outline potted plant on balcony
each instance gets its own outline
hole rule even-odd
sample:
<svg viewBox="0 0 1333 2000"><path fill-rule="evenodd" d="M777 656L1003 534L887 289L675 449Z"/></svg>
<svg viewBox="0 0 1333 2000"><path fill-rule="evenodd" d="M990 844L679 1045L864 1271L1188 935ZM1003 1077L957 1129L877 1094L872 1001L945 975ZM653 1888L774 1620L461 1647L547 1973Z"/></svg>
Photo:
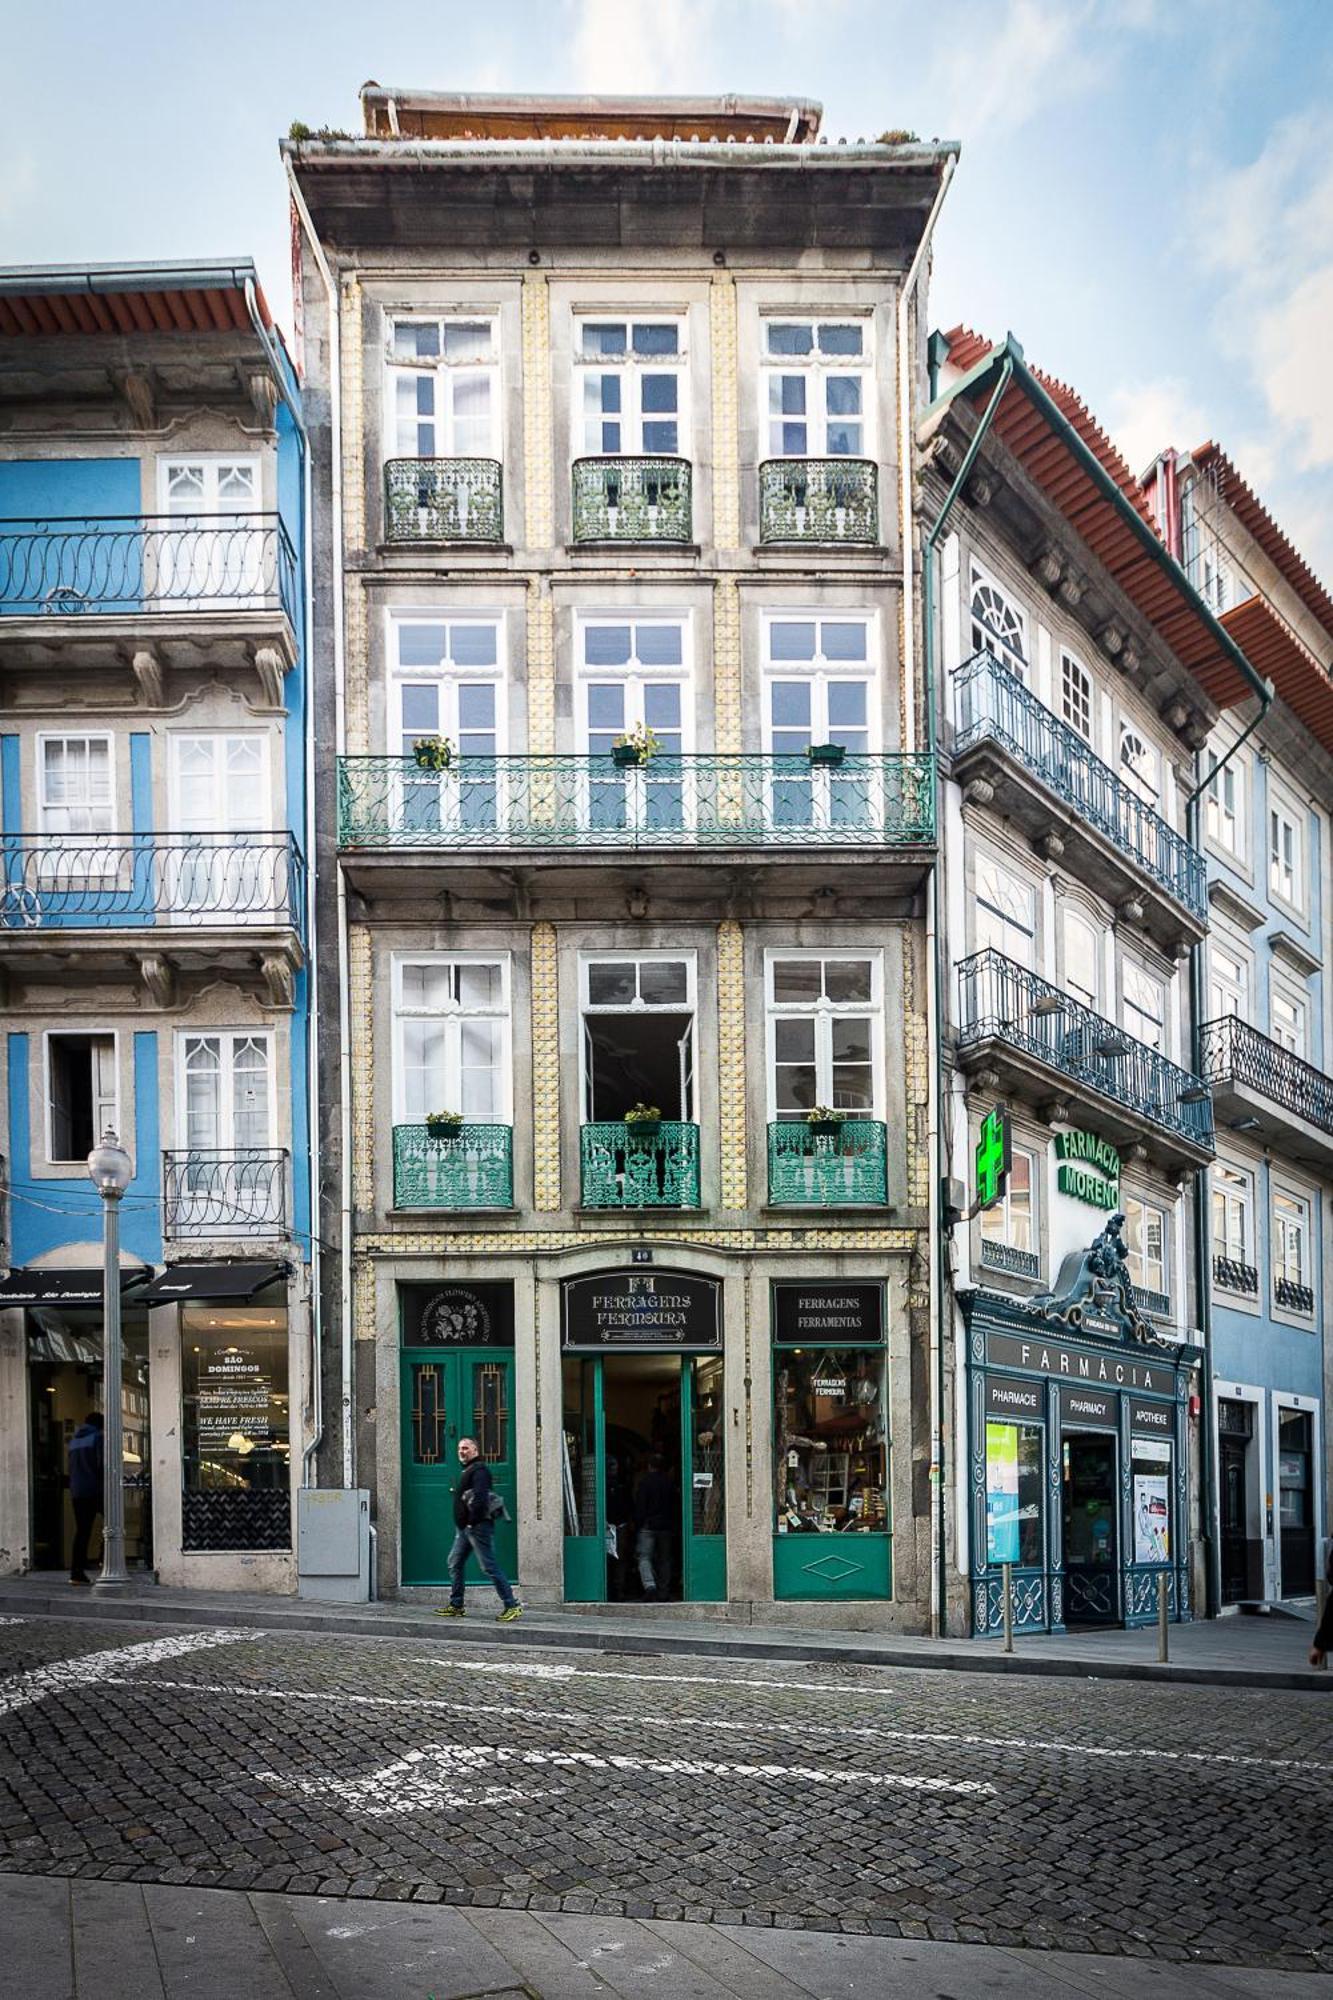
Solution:
<svg viewBox="0 0 1333 2000"><path fill-rule="evenodd" d="M846 752L844 745L831 742L820 744L812 744L807 747L806 756L811 766L838 767L842 765Z"/></svg>
<svg viewBox="0 0 1333 2000"><path fill-rule="evenodd" d="M824 1106L816 1105L806 1115L806 1124L812 1136L821 1137L835 1136L840 1130L847 1114L843 1111Z"/></svg>
<svg viewBox="0 0 1333 2000"><path fill-rule="evenodd" d="M628 1136L646 1139L654 1137L658 1133L662 1120L660 1107L650 1106L640 1101L633 1105L623 1116Z"/></svg>
<svg viewBox="0 0 1333 2000"><path fill-rule="evenodd" d="M427 1113L424 1121L428 1139L435 1143L441 1143L459 1138L464 1124L464 1115L459 1111L445 1110Z"/></svg>
<svg viewBox="0 0 1333 2000"><path fill-rule="evenodd" d="M634 729L615 738L612 744L612 757L617 768L633 768L647 763L660 750L660 743L654 732L641 722Z"/></svg>
<svg viewBox="0 0 1333 2000"><path fill-rule="evenodd" d="M413 758L419 769L440 773L447 771L451 766L453 759L453 747L447 738L432 734L415 739L412 748Z"/></svg>

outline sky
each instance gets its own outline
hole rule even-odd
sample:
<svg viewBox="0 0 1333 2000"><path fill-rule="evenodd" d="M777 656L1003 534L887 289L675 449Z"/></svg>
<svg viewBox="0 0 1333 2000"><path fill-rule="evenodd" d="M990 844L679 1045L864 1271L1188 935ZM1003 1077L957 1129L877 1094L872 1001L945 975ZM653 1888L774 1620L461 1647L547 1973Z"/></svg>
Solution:
<svg viewBox="0 0 1333 2000"><path fill-rule="evenodd" d="M793 94L822 102L827 136L870 139L890 127L961 141L961 163L937 230L931 321L1017 335L1029 362L1071 384L1138 469L1161 448L1219 440L1313 567L1333 580L1333 374L1322 366L1333 325L1333 161L1324 109L1333 97L1333 0L491 0L373 9L360 0L182 6L179 0L48 0L22 9L8 0L6 114L0 132L0 263L253 256L276 314L290 330L287 213L276 142L294 120L357 130L363 81L439 89Z"/></svg>

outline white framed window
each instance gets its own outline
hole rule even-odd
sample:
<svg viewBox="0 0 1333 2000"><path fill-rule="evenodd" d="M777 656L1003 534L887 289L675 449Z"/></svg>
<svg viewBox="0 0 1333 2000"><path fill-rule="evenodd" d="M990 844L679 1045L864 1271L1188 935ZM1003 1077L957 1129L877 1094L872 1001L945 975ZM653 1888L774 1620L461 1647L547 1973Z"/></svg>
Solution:
<svg viewBox="0 0 1333 2000"><path fill-rule="evenodd" d="M1246 820L1246 773L1242 760L1237 756L1223 766L1216 752L1210 751L1212 772L1206 796L1205 821L1206 838L1217 848L1235 860L1243 862L1247 857Z"/></svg>
<svg viewBox="0 0 1333 2000"><path fill-rule="evenodd" d="M1060 712L1064 720L1090 745L1094 740L1094 697L1092 680L1085 668L1073 655L1062 649L1060 657Z"/></svg>
<svg viewBox="0 0 1333 2000"><path fill-rule="evenodd" d="M581 414L582 453L594 456L688 456L685 317L665 315L632 319L588 315L576 320L575 411Z"/></svg>
<svg viewBox="0 0 1333 2000"><path fill-rule="evenodd" d="M49 1163L85 1165L89 1153L108 1129L120 1131L117 1038L111 1033L94 1034L51 1032L45 1036L46 1157Z"/></svg>
<svg viewBox="0 0 1333 2000"><path fill-rule="evenodd" d="M1312 1207L1308 1199L1291 1191L1274 1187L1271 1196L1271 1244L1274 1305L1285 1310L1308 1314L1314 1311L1311 1223Z"/></svg>
<svg viewBox="0 0 1333 2000"><path fill-rule="evenodd" d="M883 1117L882 1050L883 1036L882 963L874 952L769 951L765 963L768 1028L768 1119L797 1121L819 1105L867 1120Z"/></svg>
<svg viewBox="0 0 1333 2000"><path fill-rule="evenodd" d="M1304 908L1304 849L1302 821L1296 810L1279 799L1271 799L1269 811L1269 883L1271 895L1293 909L1300 910Z"/></svg>
<svg viewBox="0 0 1333 2000"><path fill-rule="evenodd" d="M1035 890L1032 884L996 858L981 851L976 855L975 917L975 950L994 949L1031 971L1034 967L1035 939Z"/></svg>
<svg viewBox="0 0 1333 2000"><path fill-rule="evenodd" d="M1029 663L1028 614L998 581L990 575L973 558L969 574L969 608L972 653L988 651L1021 679L1027 680Z"/></svg>
<svg viewBox="0 0 1333 2000"><path fill-rule="evenodd" d="M876 683L872 667L872 617L854 615L793 617L768 614L763 621L766 694L764 717L765 747L774 755L802 755L812 744L837 743L849 752L864 753L878 746Z"/></svg>
<svg viewBox="0 0 1333 2000"><path fill-rule="evenodd" d="M763 338L761 434L767 434L767 456L774 458L864 457L871 455L870 414L872 408L870 328L861 321L782 317L763 321Z"/></svg>
<svg viewBox="0 0 1333 2000"><path fill-rule="evenodd" d="M394 1020L394 1122L419 1125L431 1113L454 1110L473 1123L511 1124L512 1118L510 964L508 955L457 954L394 958L392 971Z"/></svg>
<svg viewBox="0 0 1333 2000"><path fill-rule="evenodd" d="M1250 1266L1256 1262L1256 1248L1254 1232L1254 1179L1252 1173L1219 1160L1210 1171L1212 1223L1212 1245L1214 1257Z"/></svg>
<svg viewBox="0 0 1333 2000"><path fill-rule="evenodd" d="M445 617L431 614L390 616L391 694L388 719L390 752L410 757L415 740L428 735L444 736L462 757L494 758L503 751L503 620L498 616Z"/></svg>
<svg viewBox="0 0 1333 2000"><path fill-rule="evenodd" d="M260 510L262 491L258 456L235 457L217 454L198 454L187 457L171 457L158 459L158 487L161 512L170 515L248 514Z"/></svg>
<svg viewBox="0 0 1333 2000"><path fill-rule="evenodd" d="M269 738L264 731L238 732L173 732L169 738L168 775L173 827L186 834L266 831L274 823L269 788Z"/></svg>
<svg viewBox="0 0 1333 2000"><path fill-rule="evenodd" d="M669 617L587 616L579 619L578 669L579 677L578 707L581 748L591 756L609 753L616 737L642 727L657 737L659 755L679 758L693 743L693 713L688 697L687 621Z"/></svg>
<svg viewBox="0 0 1333 2000"><path fill-rule="evenodd" d="M1122 1207L1126 1217L1125 1234L1128 1268L1133 1285L1148 1292L1169 1296L1167 1249L1167 1213L1161 1207L1133 1196L1122 1197Z"/></svg>
<svg viewBox="0 0 1333 2000"><path fill-rule="evenodd" d="M1031 1150L1014 1145L1011 1149L1011 1163L1006 1192L996 1204L982 1212L980 1219L983 1248L983 1262L987 1261L984 1245L999 1245L1035 1258L1039 1245L1036 1194L1038 1183L1037 1157Z"/></svg>
<svg viewBox="0 0 1333 2000"><path fill-rule="evenodd" d="M1133 723L1121 720L1119 736L1119 766L1121 778L1144 803L1157 811L1161 795L1161 758L1157 748L1148 741Z"/></svg>
<svg viewBox="0 0 1333 2000"><path fill-rule="evenodd" d="M1273 977L1270 986L1270 1036L1279 1046L1304 1060L1308 1058L1309 1040L1309 1011L1307 999L1291 986Z"/></svg>
<svg viewBox="0 0 1333 2000"><path fill-rule="evenodd" d="M384 429L390 456L427 459L500 457L498 330L492 318L460 315L437 317L395 317L390 323L388 339L388 413Z"/></svg>
<svg viewBox="0 0 1333 2000"><path fill-rule="evenodd" d="M113 830L114 780L112 737L108 734L40 734L37 739L39 831L59 841L109 833Z"/></svg>
<svg viewBox="0 0 1333 2000"><path fill-rule="evenodd" d="M1062 969L1065 991L1095 1011L1100 1011L1101 996L1100 972L1101 938L1093 922L1080 911L1066 906L1062 916L1061 930L1063 961Z"/></svg>
<svg viewBox="0 0 1333 2000"><path fill-rule="evenodd" d="M667 1120L690 1122L694 1115L694 1027L696 1007L696 962L693 952L585 953L579 963L579 988L582 1023L582 1098L585 1121L594 1123L620 1120L637 1103L657 1108Z"/></svg>
<svg viewBox="0 0 1333 2000"><path fill-rule="evenodd" d="M1248 1020L1250 1013L1250 965L1246 956L1214 934L1208 941L1208 1007L1207 1016L1209 1020L1236 1017Z"/></svg>
<svg viewBox="0 0 1333 2000"><path fill-rule="evenodd" d="M1124 958L1121 971L1121 1026L1138 1041L1155 1050L1166 1051L1166 985L1133 960Z"/></svg>
<svg viewBox="0 0 1333 2000"><path fill-rule="evenodd" d="M179 1145L190 1152L268 1151L273 1148L276 1125L276 1102L272 1036L267 1031L243 1030L180 1031L177 1036L177 1128Z"/></svg>

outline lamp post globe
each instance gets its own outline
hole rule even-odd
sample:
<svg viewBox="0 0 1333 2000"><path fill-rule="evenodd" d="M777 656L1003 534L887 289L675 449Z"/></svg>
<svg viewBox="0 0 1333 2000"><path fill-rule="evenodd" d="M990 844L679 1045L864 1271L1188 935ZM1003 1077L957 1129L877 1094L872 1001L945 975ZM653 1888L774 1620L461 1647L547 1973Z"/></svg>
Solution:
<svg viewBox="0 0 1333 2000"><path fill-rule="evenodd" d="M133 1164L114 1131L108 1129L88 1156L87 1170L103 1206L103 1281L104 1345L103 1366L104 1444L103 1567L94 1589L116 1593L129 1583L124 1554L123 1427L119 1249L119 1204L132 1178Z"/></svg>

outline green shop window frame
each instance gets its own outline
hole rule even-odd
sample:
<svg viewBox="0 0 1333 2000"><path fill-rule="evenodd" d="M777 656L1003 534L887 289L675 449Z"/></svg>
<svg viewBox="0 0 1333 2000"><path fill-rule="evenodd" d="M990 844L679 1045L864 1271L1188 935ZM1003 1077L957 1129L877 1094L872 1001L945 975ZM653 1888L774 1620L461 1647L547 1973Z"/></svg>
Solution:
<svg viewBox="0 0 1333 2000"><path fill-rule="evenodd" d="M887 1375L887 1346L883 1337L876 1341L773 1340L773 1575L775 1599L790 1601L888 1601L892 1596L891 1430ZM819 1460L825 1511L842 1511L848 1523L870 1516L878 1525L815 1529L794 1525L794 1519L814 1518L800 1506L789 1507L789 1472L800 1471L801 1483ZM809 1375L805 1405L815 1424L793 1431L787 1417L792 1398L801 1394L799 1375ZM794 1440L809 1436L810 1428L827 1430L823 1451L806 1450ZM876 1394L867 1402L853 1401L848 1393L854 1383L872 1383ZM881 1485L870 1484L874 1457L882 1459ZM815 1389L814 1366L827 1368L822 1394ZM845 1450L829 1450L841 1427L847 1440ZM881 1284L881 1327L887 1324L887 1301ZM771 1286L772 1324L776 1325L777 1285ZM847 1385L841 1391L830 1384L834 1374ZM805 1358L810 1366L796 1369L797 1356ZM859 1415L868 1420L858 1426L847 1421ZM860 1506L852 1511L860 1481ZM845 1414L837 1410L839 1399L847 1402ZM795 1468L788 1462L793 1451L799 1457Z"/></svg>

